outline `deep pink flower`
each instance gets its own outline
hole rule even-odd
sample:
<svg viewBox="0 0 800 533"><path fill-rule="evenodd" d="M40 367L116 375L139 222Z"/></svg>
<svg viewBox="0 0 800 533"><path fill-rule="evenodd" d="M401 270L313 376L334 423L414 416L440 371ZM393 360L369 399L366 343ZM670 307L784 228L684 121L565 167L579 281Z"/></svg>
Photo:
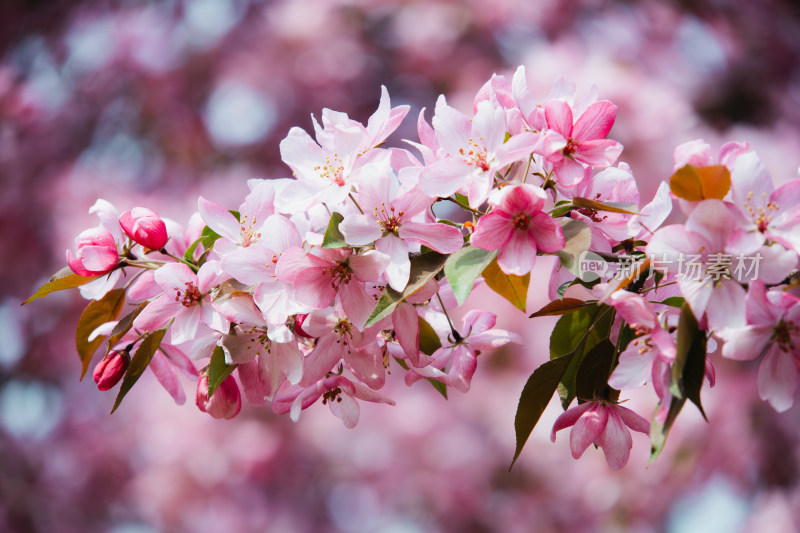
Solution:
<svg viewBox="0 0 800 533"><path fill-rule="evenodd" d="M147 248L155 250L160 250L166 245L168 238L165 222L154 212L146 208L140 207L135 207L134 209L124 212L119 219L119 224L127 235L137 243Z"/></svg>
<svg viewBox="0 0 800 533"><path fill-rule="evenodd" d="M528 184L513 186L507 186L491 197L489 202L493 208L490 213L480 218L471 239L471 245L487 250L499 249L498 264L506 274L521 275L531 271L535 263L537 251L554 252L563 248L565 244L563 232L559 224L542 211L546 196L542 189Z"/></svg>
<svg viewBox="0 0 800 533"><path fill-rule="evenodd" d="M196 405L202 412L206 412L214 418L221 419L230 419L236 416L240 411L242 402L240 392L236 382L232 375L227 377L219 386L211 397L208 396L209 388L208 375L203 373L198 381L196 393Z"/></svg>
<svg viewBox="0 0 800 533"><path fill-rule="evenodd" d="M563 143L552 143L551 147L556 149L544 154L547 159L553 163L556 176L560 185L568 187L580 183L588 174L590 166L606 167L612 164L619 156L622 150L622 144L605 138L614 123L617 107L608 101L598 101L589 106L573 124L573 111L568 103L560 100L550 100L545 105L545 114L548 127L563 137Z"/></svg>
<svg viewBox="0 0 800 533"><path fill-rule="evenodd" d="M118 263L117 243L111 233L100 227L85 230L79 234L75 241L76 254L74 257L68 249L66 253L67 262L72 271L81 276L93 276L100 275L110 272Z"/></svg>
<svg viewBox="0 0 800 533"><path fill-rule="evenodd" d="M130 363L130 356L128 352L124 351L113 351L106 357L97 364L93 372L93 378L100 391L105 391L111 389L124 375Z"/></svg>
<svg viewBox="0 0 800 533"><path fill-rule="evenodd" d="M629 429L649 435L650 423L642 417L631 410L616 404L610 404L603 402L587 402L568 410L558 417L552 429L551 440L555 443L557 431L573 426L570 436L571 451L574 458L578 460L590 444L595 444L603 449L608 464L614 471L624 467L628 461L632 447L632 439Z"/></svg>

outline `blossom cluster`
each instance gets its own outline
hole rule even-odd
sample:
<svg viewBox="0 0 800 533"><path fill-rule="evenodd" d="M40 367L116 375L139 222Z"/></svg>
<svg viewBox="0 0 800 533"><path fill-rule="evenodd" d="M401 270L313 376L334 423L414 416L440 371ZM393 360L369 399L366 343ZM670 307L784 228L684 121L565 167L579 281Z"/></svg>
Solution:
<svg viewBox="0 0 800 533"><path fill-rule="evenodd" d="M708 354L721 342L723 356L737 359L763 358L758 382L761 396L779 411L791 407L798 375L800 319L794 288L800 243L796 229L800 215L800 179L775 189L765 167L746 143L729 143L716 159L703 141L692 141L676 148L674 173L643 206L631 168L619 160L623 145L607 137L616 119L616 105L598 98L596 87L580 98L574 84L558 79L548 96L539 101L529 92L524 66L510 80L495 75L477 93L469 116L438 99L430 123L423 108L417 119L418 138L395 148L384 145L409 112L408 106L392 106L385 87L378 108L365 125L327 108L313 123L313 135L293 127L279 147L293 178L248 181L250 192L235 211L200 196L196 212L184 227L141 206L122 213L102 199L92 207L101 224L80 234L66 257L70 270L54 277L34 297L74 286L91 302L78 325L77 342L85 370L104 340L108 348L92 374L101 391L121 384L115 408L148 367L178 403L186 401L178 373L195 381L197 408L219 419L237 416L243 399L296 419L319 400L350 428L359 420L359 401L395 404L382 390L391 371L401 370L407 385L426 378L439 390L468 391L482 352L523 340L518 334L496 328L496 315L485 309L469 309L458 326L449 316L482 281L522 309L538 255L557 255L549 282L551 303L531 316L561 315L550 342L551 359L534 372L523 390L517 415L517 456L557 387L565 413L556 421L552 434L572 425L571 449L577 459L591 443L601 446L612 469L626 465L632 445L630 429L650 434L655 455L687 398L699 407L702 383L715 378ZM620 394L650 382L660 404L652 423L620 404ZM611 281L580 278L580 256L590 251L615 265L632 256L634 269L615 267ZM760 269L746 279L720 257L758 258ZM675 201L686 215L686 223L662 227ZM690 255L697 275L681 276L673 267ZM658 256L666 266L656 273L651 258Z"/></svg>

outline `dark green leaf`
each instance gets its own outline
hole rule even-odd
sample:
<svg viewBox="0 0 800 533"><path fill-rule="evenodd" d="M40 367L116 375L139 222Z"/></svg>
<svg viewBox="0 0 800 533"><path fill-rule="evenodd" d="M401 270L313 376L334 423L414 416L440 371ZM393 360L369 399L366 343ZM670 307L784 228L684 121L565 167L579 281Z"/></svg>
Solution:
<svg viewBox="0 0 800 533"><path fill-rule="evenodd" d="M470 246L465 246L451 255L447 260L444 266L444 273L460 306L462 305L471 292L474 282L494 259L497 255L497 251L489 251Z"/></svg>
<svg viewBox="0 0 800 533"><path fill-rule="evenodd" d="M529 318L544 316L553 316L562 315L576 311L584 307L594 305L596 302L587 302L582 300L570 298L559 300L555 300L550 302L534 313L529 316Z"/></svg>
<svg viewBox="0 0 800 533"><path fill-rule="evenodd" d="M108 346L106 351L107 355L120 340L131 328L134 320L150 302L146 301L138 305L136 309L135 309L120 320L114 328L108 338Z"/></svg>
<svg viewBox="0 0 800 533"><path fill-rule="evenodd" d="M418 319L419 325L419 347L420 351L428 355L431 355L442 346L440 339L431 325L424 319L420 316Z"/></svg>
<svg viewBox="0 0 800 533"><path fill-rule="evenodd" d="M579 259L582 254L590 249L591 241L591 230L588 225L579 220L569 219L561 225L565 240L565 247L557 253L562 265L578 277L580 275L579 264Z"/></svg>
<svg viewBox="0 0 800 533"><path fill-rule="evenodd" d="M586 400L596 400L616 401L619 391L612 391L607 384L616 351L615 345L607 339L603 339L590 350L586 354L576 373L576 393L578 398Z"/></svg>
<svg viewBox="0 0 800 533"><path fill-rule="evenodd" d="M518 276L504 273L499 266L495 258L484 270L482 274L487 285L498 294L503 297L520 310L525 312L526 308L527 294L530 281L530 272L522 276Z"/></svg>
<svg viewBox="0 0 800 533"><path fill-rule="evenodd" d="M208 368L208 398L211 398L215 391L221 384L233 371L238 365L230 365L226 364L224 351L222 347L216 346L212 355Z"/></svg>
<svg viewBox="0 0 800 533"><path fill-rule="evenodd" d="M573 353L566 356L554 359L543 364L534 371L526 382L521 394L515 418L516 448L509 470L513 467L530 435L540 418L544 410L550 401L563 375L573 358Z"/></svg>
<svg viewBox="0 0 800 533"><path fill-rule="evenodd" d="M654 302L681 309L685 302L685 300L683 297L676 296L670 297L664 300L659 302Z"/></svg>
<svg viewBox="0 0 800 533"><path fill-rule="evenodd" d="M149 364L152 358L159 346L166 332L166 328L150 333L144 338L136 352L132 358L129 366L123 378L121 386L114 405L111 412L112 413L119 407L123 399L139 379Z"/></svg>
<svg viewBox="0 0 800 533"><path fill-rule="evenodd" d="M98 336L89 342L88 338L95 329L104 323L116 320L125 304L125 289L120 288L108 292L102 299L90 302L80 316L76 330L75 340L78 353L82 362L81 380L83 378L89 366L92 356L97 349L105 340L106 336Z"/></svg>
<svg viewBox="0 0 800 533"><path fill-rule="evenodd" d="M411 260L409 281L405 289L401 292L396 291L387 285L376 306L367 321L365 327L373 325L391 314L399 303L419 290L443 268L448 256L434 252L430 252L415 257Z"/></svg>
<svg viewBox="0 0 800 533"><path fill-rule="evenodd" d="M196 240L189 246L184 254L183 259L188 262L193 262L194 253L198 245L202 243L202 237Z"/></svg>
<svg viewBox="0 0 800 533"><path fill-rule="evenodd" d="M558 392L565 410L576 397L576 379L577 371L586 353L604 339L608 339L614 316L613 309L604 305L594 305L582 308L577 311L562 316L554 328L550 338L550 358L554 359L570 354L574 355L569 366L564 373L562 381L558 386Z"/></svg>
<svg viewBox="0 0 800 533"><path fill-rule="evenodd" d="M342 221L344 217L340 213L334 212L331 217L323 238L322 248L340 248L348 246L343 235L339 229L339 225Z"/></svg>
<svg viewBox="0 0 800 533"><path fill-rule="evenodd" d="M699 329L698 323L692 312L688 303L684 303L680 315L677 334L676 351L676 358L673 365L670 391L674 397L688 399L697 406L704 418L706 418L700 399L700 393L705 375L706 341L705 332Z"/></svg>
<svg viewBox="0 0 800 533"><path fill-rule="evenodd" d="M44 297L53 292L77 287L86 284L99 278L101 276L82 276L73 273L69 267L65 267L52 276L49 281L40 288L30 297L20 305L24 305L36 299Z"/></svg>

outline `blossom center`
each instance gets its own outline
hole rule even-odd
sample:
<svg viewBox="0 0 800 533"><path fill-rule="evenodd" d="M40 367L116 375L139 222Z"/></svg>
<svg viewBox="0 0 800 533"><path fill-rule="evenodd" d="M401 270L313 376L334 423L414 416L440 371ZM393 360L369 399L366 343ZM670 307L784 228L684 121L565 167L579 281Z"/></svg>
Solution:
<svg viewBox="0 0 800 533"><path fill-rule="evenodd" d="M193 282L186 282L183 284L187 287L183 290L176 288L175 291L176 293L175 298L175 302L178 302L186 308L191 308L200 304L203 296L197 287Z"/></svg>
<svg viewBox="0 0 800 533"><path fill-rule="evenodd" d="M485 147L477 143L471 138L470 138L468 142L469 147L466 151L464 148L459 149L459 152L467 164L479 168L484 172L489 170L490 166L488 163L487 151ZM483 140L482 136L479 140Z"/></svg>
<svg viewBox="0 0 800 533"><path fill-rule="evenodd" d="M341 402L342 400L340 396L342 392L341 388L337 386L336 388L330 389L323 393L322 400L323 406L329 402Z"/></svg>
<svg viewBox="0 0 800 533"><path fill-rule="evenodd" d="M529 215L522 213L515 216L512 220L513 225L516 230L527 230L529 226L531 218Z"/></svg>
<svg viewBox="0 0 800 533"><path fill-rule="evenodd" d="M334 153L333 156L326 156L326 161L324 165L318 165L314 167L314 170L319 173L320 177L325 180L332 182L339 186L345 186L344 173L344 169L341 158L338 153Z"/></svg>
<svg viewBox="0 0 800 533"><path fill-rule="evenodd" d="M563 156L568 157L572 156L577 150L577 143L571 136L567 141L566 146L562 150Z"/></svg>
<svg viewBox="0 0 800 533"><path fill-rule="evenodd" d="M754 194L751 190L747 195L746 200L743 204L744 209L754 221L759 232L765 233L774 216L780 208L780 205L772 201L767 201L764 206L754 207L751 202ZM762 193L762 198L766 199L767 195L766 192Z"/></svg>
<svg viewBox="0 0 800 533"><path fill-rule="evenodd" d="M331 277L331 285L336 290L341 283L348 284L352 277L352 271L346 261L344 262L339 262L335 263L335 266L325 268L323 272Z"/></svg>
<svg viewBox="0 0 800 533"><path fill-rule="evenodd" d="M247 247L257 239L261 237L261 233L255 230L257 220L255 216L251 220L248 215L242 215L240 222L240 230L242 237L242 247Z"/></svg>
<svg viewBox="0 0 800 533"><path fill-rule="evenodd" d="M382 202L380 207L375 206L373 214L377 220L378 225L379 225L384 233L396 233L402 223L403 211L396 211L395 207L390 206L388 210L386 208L385 203Z"/></svg>
<svg viewBox="0 0 800 533"><path fill-rule="evenodd" d="M790 352L794 351L794 345L792 337L793 332L797 331L797 327L794 325L781 320L776 327L774 332L773 337L780 347L783 352Z"/></svg>

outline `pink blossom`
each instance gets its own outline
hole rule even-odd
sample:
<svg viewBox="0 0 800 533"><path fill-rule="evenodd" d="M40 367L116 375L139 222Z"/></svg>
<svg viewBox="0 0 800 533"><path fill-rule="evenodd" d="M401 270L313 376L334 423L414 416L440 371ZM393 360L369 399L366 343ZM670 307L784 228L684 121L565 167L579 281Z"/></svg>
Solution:
<svg viewBox="0 0 800 533"><path fill-rule="evenodd" d="M210 290L227 277L218 270L220 264L210 260L204 264L196 274L185 265L176 263L168 264L157 270L154 276L156 282L164 292L160 297L149 303L134 321L134 327L141 330L154 331L165 326L172 320L171 331L172 344L178 344L193 339L201 322L206 324L218 331L227 331L228 324L214 307L210 300Z"/></svg>
<svg viewBox="0 0 800 533"><path fill-rule="evenodd" d="M241 411L241 395L237 384L232 375L225 378L215 391L213 395L209 398L209 384L208 375L204 373L200 377L198 381L196 393L196 405L202 412L206 412L214 418L221 419L230 419L235 417Z"/></svg>
<svg viewBox="0 0 800 533"><path fill-rule="evenodd" d="M81 276L93 276L100 275L110 272L118 263L117 243L111 233L101 227L86 229L78 235L75 241L76 254L74 257L68 249L66 253L67 262L72 271Z"/></svg>
<svg viewBox="0 0 800 533"><path fill-rule="evenodd" d="M545 103L545 112L548 128L562 137L559 143L552 143L549 150L543 155L554 164L554 170L559 184L566 187L573 186L584 180L588 175L591 166L607 167L619 157L623 145L613 140L605 139L614 122L617 107L608 101L599 101L592 104L573 122L573 112L569 104L560 100L551 100Z"/></svg>
<svg viewBox="0 0 800 533"><path fill-rule="evenodd" d="M477 357L483 351L500 347L512 342L518 344L523 344L522 338L517 334L503 330L494 328L497 316L490 312L481 310L471 310L464 316L462 331L456 334L449 344L444 345L432 354L432 361L429 366L409 369L406 374L405 380L408 385L424 377L438 380L464 393L469 391L472 379L477 367Z"/></svg>
<svg viewBox="0 0 800 533"><path fill-rule="evenodd" d="M537 251L554 252L563 248L565 244L563 232L559 224L541 210L547 197L542 189L528 184L508 186L493 194L489 202L493 209L490 213L480 218L470 241L473 246L487 250L500 250L498 257L498 264L505 273L519 275L530 272L535 263Z"/></svg>
<svg viewBox="0 0 800 533"><path fill-rule="evenodd" d="M650 423L635 412L620 405L601 402L586 402L566 411L558 417L551 431L551 440L555 443L557 431L573 426L570 436L570 444L573 457L578 460L591 443L602 448L608 465L615 470L619 470L627 464L632 446L631 429L648 435L650 428Z"/></svg>
<svg viewBox="0 0 800 533"><path fill-rule="evenodd" d="M764 355L759 369L758 386L761 399L769 402L775 410L782 412L787 410L793 405L800 363L800 299L780 290L767 291L763 282L755 281L750 285L746 299L747 326L723 330L720 335L726 342L722 350L723 357L740 360L749 360Z"/></svg>
<svg viewBox="0 0 800 533"><path fill-rule="evenodd" d="M133 209L125 212L119 217L119 224L127 235L135 242L149 249L160 250L166 245L168 238L165 222L159 218L157 214L147 208L139 207Z"/></svg>

